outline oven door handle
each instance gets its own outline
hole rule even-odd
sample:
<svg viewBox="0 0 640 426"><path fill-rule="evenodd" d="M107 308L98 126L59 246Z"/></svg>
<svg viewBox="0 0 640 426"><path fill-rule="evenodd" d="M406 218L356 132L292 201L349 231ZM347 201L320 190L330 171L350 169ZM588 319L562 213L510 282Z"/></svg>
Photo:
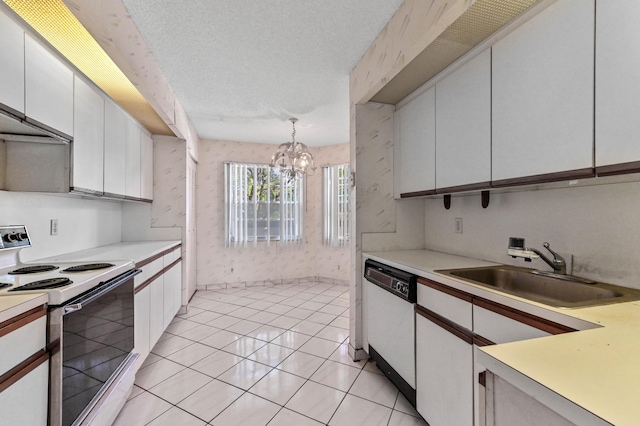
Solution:
<svg viewBox="0 0 640 426"><path fill-rule="evenodd" d="M72 300L67 304L63 306L63 316L80 310L83 308L83 304L87 304L100 297L131 279L136 275L142 272L143 270L135 269L126 272L106 282L101 286L93 290L78 298Z"/></svg>
<svg viewBox="0 0 640 426"><path fill-rule="evenodd" d="M81 310L83 307L81 303L74 303L76 304L71 304L64 306L63 311L64 309L64 315Z"/></svg>

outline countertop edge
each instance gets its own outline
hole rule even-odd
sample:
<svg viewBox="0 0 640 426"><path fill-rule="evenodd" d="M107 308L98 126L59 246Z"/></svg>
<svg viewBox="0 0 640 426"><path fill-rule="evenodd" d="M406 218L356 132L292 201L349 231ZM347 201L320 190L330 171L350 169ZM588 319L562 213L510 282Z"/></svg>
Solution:
<svg viewBox="0 0 640 426"><path fill-rule="evenodd" d="M48 300L48 296L44 293L39 294L19 295L3 296L0 300L0 323L1 323L24 313L34 308L47 304Z"/></svg>

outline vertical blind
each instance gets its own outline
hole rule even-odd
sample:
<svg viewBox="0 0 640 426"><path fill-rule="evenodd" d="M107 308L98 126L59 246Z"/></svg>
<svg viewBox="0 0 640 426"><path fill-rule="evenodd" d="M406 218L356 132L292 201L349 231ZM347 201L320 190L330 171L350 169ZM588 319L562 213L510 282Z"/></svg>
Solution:
<svg viewBox="0 0 640 426"><path fill-rule="evenodd" d="M323 166L323 241L325 245L342 246L347 244L350 233L349 206L350 174L348 165Z"/></svg>
<svg viewBox="0 0 640 426"><path fill-rule="evenodd" d="M235 163L227 162L225 166L225 208L226 246L243 246L250 242L255 246L258 241L276 241L297 243L302 241L303 227L303 178L287 180L278 171L265 164L257 164Z"/></svg>

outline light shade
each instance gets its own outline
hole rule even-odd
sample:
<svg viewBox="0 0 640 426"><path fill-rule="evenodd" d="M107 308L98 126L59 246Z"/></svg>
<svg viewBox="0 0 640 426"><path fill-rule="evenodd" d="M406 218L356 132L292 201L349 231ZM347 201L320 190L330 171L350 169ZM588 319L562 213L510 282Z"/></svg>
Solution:
<svg viewBox="0 0 640 426"><path fill-rule="evenodd" d="M298 121L297 118L290 118L292 125L292 141L279 145L277 151L272 155L270 167L278 167L281 174L292 180L307 174L312 176L315 170L314 160L306 145L295 140L295 123Z"/></svg>

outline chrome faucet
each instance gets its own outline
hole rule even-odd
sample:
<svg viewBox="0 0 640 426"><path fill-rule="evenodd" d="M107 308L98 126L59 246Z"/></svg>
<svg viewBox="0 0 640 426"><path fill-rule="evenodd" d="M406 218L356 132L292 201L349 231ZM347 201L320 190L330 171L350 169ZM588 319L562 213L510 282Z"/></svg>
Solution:
<svg viewBox="0 0 640 426"><path fill-rule="evenodd" d="M509 243L508 254L514 258L524 258L524 260L529 262L533 259L538 258L542 259L546 263L554 270L554 273L564 275L566 274L566 260L556 252L550 248L549 242L543 242L543 247L549 251L553 255L553 259L550 259L537 249L533 248L526 248L524 238L509 237Z"/></svg>

